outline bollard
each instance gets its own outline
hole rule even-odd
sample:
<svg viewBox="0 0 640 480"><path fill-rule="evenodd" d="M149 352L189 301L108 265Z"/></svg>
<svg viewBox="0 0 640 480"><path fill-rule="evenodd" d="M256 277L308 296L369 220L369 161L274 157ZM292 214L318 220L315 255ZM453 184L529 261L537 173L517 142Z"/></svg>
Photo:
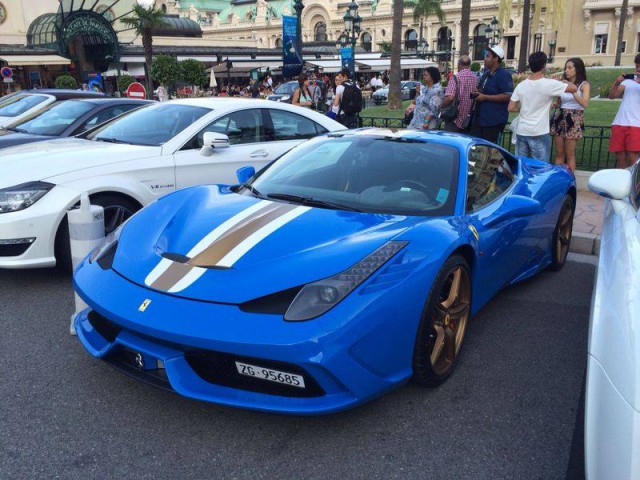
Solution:
<svg viewBox="0 0 640 480"><path fill-rule="evenodd" d="M88 195L85 191L81 196L80 203L80 208L74 209L70 209L67 214L68 220L72 263L74 271L77 266L105 237L104 214L103 206L91 205L89 199ZM74 320L76 314L88 307L74 291L75 301L75 313L71 316L70 331L71 335L75 335Z"/></svg>

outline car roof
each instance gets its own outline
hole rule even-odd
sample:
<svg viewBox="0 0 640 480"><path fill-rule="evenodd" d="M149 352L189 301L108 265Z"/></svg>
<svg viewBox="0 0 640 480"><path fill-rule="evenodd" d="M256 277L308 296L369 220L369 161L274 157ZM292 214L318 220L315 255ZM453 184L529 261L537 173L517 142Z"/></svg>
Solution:
<svg viewBox="0 0 640 480"><path fill-rule="evenodd" d="M399 138L405 138L413 140L421 140L425 142L431 142L453 146L465 151L471 144L480 143L486 143L482 139L471 137L466 135L434 130L424 130L377 128L359 128L361 129L339 131L328 134L330 136L345 136L349 135L360 136L375 136Z"/></svg>
<svg viewBox="0 0 640 480"><path fill-rule="evenodd" d="M52 95L58 99L79 98L105 98L105 94L101 93L78 90L60 89L30 89L19 92L21 94L28 94L32 95L36 94L45 95Z"/></svg>
<svg viewBox="0 0 640 480"><path fill-rule="evenodd" d="M138 104L143 105L147 104L158 103L152 100L134 99L123 97L119 98L99 96L99 98L76 98L75 100L98 105L105 104L112 104L116 105L121 104Z"/></svg>
<svg viewBox="0 0 640 480"><path fill-rule="evenodd" d="M256 99L244 97L208 97L204 98L192 98L172 100L164 103L189 105L217 109L238 105L238 102L242 102L243 106L251 106L269 108L274 107L273 103L263 99Z"/></svg>

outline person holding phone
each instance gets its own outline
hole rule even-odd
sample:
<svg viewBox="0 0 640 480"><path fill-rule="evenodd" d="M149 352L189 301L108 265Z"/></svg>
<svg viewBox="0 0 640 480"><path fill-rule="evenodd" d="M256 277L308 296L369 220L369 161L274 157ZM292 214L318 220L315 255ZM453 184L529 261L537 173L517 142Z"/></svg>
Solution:
<svg viewBox="0 0 640 480"><path fill-rule="evenodd" d="M555 163L559 165L567 165L573 173L576 169L576 144L582 138L584 130L584 111L588 104L590 96L590 85L587 79L586 68L581 58L571 58L565 63L563 79L577 86L577 92L566 92L561 94L556 105L561 107L555 111L551 121L551 135L555 136L556 154Z"/></svg>
<svg viewBox="0 0 640 480"><path fill-rule="evenodd" d="M611 136L608 150L616 155L616 168L627 168L633 165L640 155L640 53L634 59L636 72L632 74L624 74L617 77L609 92L609 99L623 98L612 124Z"/></svg>

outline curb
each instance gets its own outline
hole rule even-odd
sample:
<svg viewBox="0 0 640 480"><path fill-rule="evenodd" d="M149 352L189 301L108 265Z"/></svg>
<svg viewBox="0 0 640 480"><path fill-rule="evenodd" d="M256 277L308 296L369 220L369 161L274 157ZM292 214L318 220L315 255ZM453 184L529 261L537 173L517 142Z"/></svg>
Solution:
<svg viewBox="0 0 640 480"><path fill-rule="evenodd" d="M600 247L600 235L596 235L588 233L578 232L573 232L570 247L570 252L588 255L598 255Z"/></svg>

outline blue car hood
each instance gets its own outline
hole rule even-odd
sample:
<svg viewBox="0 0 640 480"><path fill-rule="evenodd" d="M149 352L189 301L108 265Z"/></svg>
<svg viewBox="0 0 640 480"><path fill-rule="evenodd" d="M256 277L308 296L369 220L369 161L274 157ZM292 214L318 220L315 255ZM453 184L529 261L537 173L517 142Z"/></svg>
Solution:
<svg viewBox="0 0 640 480"><path fill-rule="evenodd" d="M113 263L114 270L131 281L149 288L188 298L215 302L237 304L334 275L348 268L417 222L416 217L362 213L301 206L289 203L261 200L251 196L231 193L223 187L209 186L186 189L161 199L138 213L123 229Z"/></svg>

